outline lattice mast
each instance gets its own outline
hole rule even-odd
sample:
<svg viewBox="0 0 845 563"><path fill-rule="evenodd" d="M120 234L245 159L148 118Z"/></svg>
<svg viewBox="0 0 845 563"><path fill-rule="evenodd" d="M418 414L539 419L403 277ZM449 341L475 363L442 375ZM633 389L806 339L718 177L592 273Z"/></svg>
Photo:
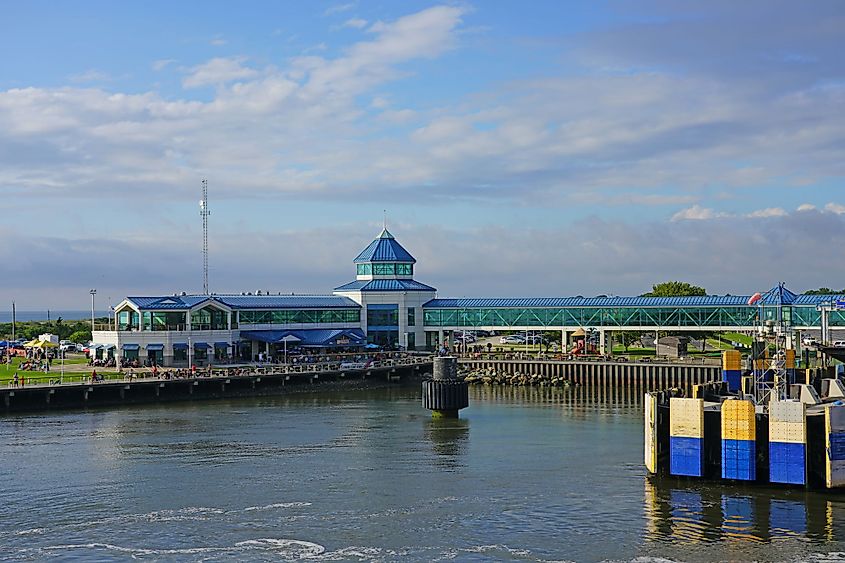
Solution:
<svg viewBox="0 0 845 563"><path fill-rule="evenodd" d="M208 205L208 188L207 179L202 179L202 198L199 203L200 209L200 216L202 217L203 235L203 294L209 295L208 270L209 272L208 261L208 219L210 212Z"/></svg>

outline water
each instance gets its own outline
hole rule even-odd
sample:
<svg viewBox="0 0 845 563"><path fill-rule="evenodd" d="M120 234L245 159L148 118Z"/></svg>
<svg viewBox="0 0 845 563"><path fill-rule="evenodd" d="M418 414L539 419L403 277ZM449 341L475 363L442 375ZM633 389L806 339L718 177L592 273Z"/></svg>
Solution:
<svg viewBox="0 0 845 563"><path fill-rule="evenodd" d="M844 557L845 496L797 491L648 481L642 467L642 412L638 406L599 402L562 390L472 388L470 408L462 412L463 420L434 423L422 408L416 387L297 395L0 418L0 539L0 560L76 559L101 561L134 559L164 561L295 560L359 561L618 560L823 560Z"/></svg>
<svg viewBox="0 0 845 563"><path fill-rule="evenodd" d="M50 320L54 321L61 317L64 321L79 320L86 320L90 321L91 314L90 310L49 310L49 316ZM44 321L48 320L48 310L16 310L15 318L17 322L32 321ZM12 313L10 309L8 310L0 310L0 323L12 323ZM108 311L95 311L95 317L105 317L110 315Z"/></svg>

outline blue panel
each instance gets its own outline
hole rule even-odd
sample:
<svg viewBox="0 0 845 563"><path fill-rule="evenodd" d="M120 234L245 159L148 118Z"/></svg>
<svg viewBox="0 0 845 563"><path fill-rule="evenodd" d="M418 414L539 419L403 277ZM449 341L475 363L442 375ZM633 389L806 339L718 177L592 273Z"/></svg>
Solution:
<svg viewBox="0 0 845 563"><path fill-rule="evenodd" d="M360 328L349 328L347 329L320 329L286 330L242 331L241 338L249 340L277 344L284 344L285 338L293 337L287 341L289 346L335 346L338 338L348 339L349 343L344 345L362 345L366 343L366 337Z"/></svg>
<svg viewBox="0 0 845 563"><path fill-rule="evenodd" d="M675 437L670 437L670 472L672 475L701 477L703 473L703 459L702 440L699 438Z"/></svg>
<svg viewBox="0 0 845 563"><path fill-rule="evenodd" d="M739 391L741 386L741 376L742 372L739 370L722 370L723 377L723 381L727 382L729 390L733 392Z"/></svg>
<svg viewBox="0 0 845 563"><path fill-rule="evenodd" d="M354 263L379 262L395 262L416 263L415 259L394 238L385 228L376 239L355 258Z"/></svg>
<svg viewBox="0 0 845 563"><path fill-rule="evenodd" d="M754 480L756 477L756 450L754 441L722 439L722 477L726 479L747 480Z"/></svg>
<svg viewBox="0 0 845 563"><path fill-rule="evenodd" d="M776 483L798 484L802 485L806 483L805 472L805 444L796 443L769 442L770 470L769 481Z"/></svg>
<svg viewBox="0 0 845 563"><path fill-rule="evenodd" d="M162 344L147 344L145 348L149 351L163 351L164 345Z"/></svg>
<svg viewBox="0 0 845 563"><path fill-rule="evenodd" d="M374 291L437 291L432 287L413 280L401 279L376 279L374 280L358 280L335 288L336 291L347 291L356 290L365 292Z"/></svg>
<svg viewBox="0 0 845 563"><path fill-rule="evenodd" d="M188 347L187 343L174 343L172 346L174 350L184 350L188 348Z"/></svg>
<svg viewBox="0 0 845 563"><path fill-rule="evenodd" d="M806 506L804 502L798 502L783 500L772 500L770 506L770 525L773 535L783 532L790 532L796 534L804 535L807 530L807 519Z"/></svg>
<svg viewBox="0 0 845 563"><path fill-rule="evenodd" d="M139 344L123 344L122 348L123 350L132 351L136 351L140 348Z"/></svg>
<svg viewBox="0 0 845 563"><path fill-rule="evenodd" d="M378 310L397 310L399 305L395 304L369 304L367 309Z"/></svg>
<svg viewBox="0 0 845 563"><path fill-rule="evenodd" d="M830 447L830 452L829 456L832 461L838 461L845 460L845 433L832 433L829 435Z"/></svg>

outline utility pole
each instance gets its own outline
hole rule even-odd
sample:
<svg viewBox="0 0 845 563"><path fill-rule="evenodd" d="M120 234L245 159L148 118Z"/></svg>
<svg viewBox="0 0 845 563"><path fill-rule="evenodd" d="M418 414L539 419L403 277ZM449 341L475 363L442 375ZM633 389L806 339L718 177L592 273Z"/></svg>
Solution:
<svg viewBox="0 0 845 563"><path fill-rule="evenodd" d="M200 216L202 217L203 231L203 293L208 296L209 292L208 275L208 217L210 213L208 206L207 179L202 179L202 198L199 203L200 207Z"/></svg>
<svg viewBox="0 0 845 563"><path fill-rule="evenodd" d="M93 333L95 329L95 297L97 290L92 288L89 292L91 296L91 318L92 338L93 342Z"/></svg>

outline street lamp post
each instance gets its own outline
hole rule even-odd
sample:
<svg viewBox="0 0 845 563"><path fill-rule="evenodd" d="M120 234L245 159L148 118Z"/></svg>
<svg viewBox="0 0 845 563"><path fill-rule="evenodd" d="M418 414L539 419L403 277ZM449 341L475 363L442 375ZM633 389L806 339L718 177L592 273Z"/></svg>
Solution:
<svg viewBox="0 0 845 563"><path fill-rule="evenodd" d="M92 288L89 292L91 296L91 317L92 337L93 341L93 333L95 329L95 297L97 290Z"/></svg>

